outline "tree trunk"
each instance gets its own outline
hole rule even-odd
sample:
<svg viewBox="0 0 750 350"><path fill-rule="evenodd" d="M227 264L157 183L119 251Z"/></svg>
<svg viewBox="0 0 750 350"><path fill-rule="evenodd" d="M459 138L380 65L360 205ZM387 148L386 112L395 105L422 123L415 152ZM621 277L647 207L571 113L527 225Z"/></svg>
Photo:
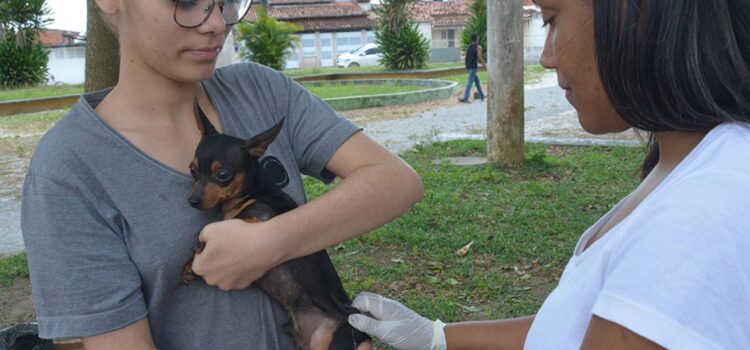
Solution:
<svg viewBox="0 0 750 350"><path fill-rule="evenodd" d="M522 24L522 2L518 0L487 0L488 36L488 99L487 116L488 162L511 165L523 163L524 158L524 89L523 73L524 65L523 59Z"/></svg>
<svg viewBox="0 0 750 350"><path fill-rule="evenodd" d="M109 29L99 13L99 9L94 0L87 0L87 37L85 71L85 79L84 90L87 92L99 90L116 85L119 78L119 46L116 38Z"/></svg>

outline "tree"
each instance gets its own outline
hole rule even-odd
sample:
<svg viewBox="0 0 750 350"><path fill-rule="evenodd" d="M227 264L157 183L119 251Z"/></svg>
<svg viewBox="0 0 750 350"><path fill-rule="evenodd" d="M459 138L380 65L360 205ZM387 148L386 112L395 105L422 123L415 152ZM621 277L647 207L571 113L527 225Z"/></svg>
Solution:
<svg viewBox="0 0 750 350"><path fill-rule="evenodd" d="M33 85L45 82L47 77L47 65L49 51L44 48L38 40L40 34L46 24L50 21L47 17L49 12L44 0L3 0L0 4L0 87L16 87L28 85Z"/></svg>
<svg viewBox="0 0 750 350"><path fill-rule="evenodd" d="M411 18L406 7L415 0L381 0L381 6L374 8L380 22L374 30L377 44L382 55L380 63L389 69L402 70L420 68L425 68L429 59L430 49L429 41L420 33L417 25Z"/></svg>
<svg viewBox="0 0 750 350"><path fill-rule="evenodd" d="M245 58L278 70L284 69L285 64L285 59L289 51L296 47L300 39L293 34L303 30L303 27L293 23L281 22L268 15L267 11L262 7L256 7L256 19L249 22L242 22L237 24L238 39L244 42L244 47L241 51L241 55Z"/></svg>
<svg viewBox="0 0 750 350"><path fill-rule="evenodd" d="M489 23L488 40L488 69L489 75L487 116L488 162L505 164L510 165L522 163L524 159L524 91L523 70L522 11L521 2L517 0L509 1L502 1L490 0L488 4Z"/></svg>
<svg viewBox="0 0 750 350"><path fill-rule="evenodd" d="M487 61L487 0L474 0L469 6L472 15L469 19L462 33L461 40L461 49L464 53L471 41L471 36L473 33L477 33L479 37L479 44L486 50L483 50L483 58Z"/></svg>
<svg viewBox="0 0 750 350"><path fill-rule="evenodd" d="M87 41L84 90L87 92L99 90L116 85L119 78L119 46L116 38L102 18L99 9L94 0L87 0Z"/></svg>

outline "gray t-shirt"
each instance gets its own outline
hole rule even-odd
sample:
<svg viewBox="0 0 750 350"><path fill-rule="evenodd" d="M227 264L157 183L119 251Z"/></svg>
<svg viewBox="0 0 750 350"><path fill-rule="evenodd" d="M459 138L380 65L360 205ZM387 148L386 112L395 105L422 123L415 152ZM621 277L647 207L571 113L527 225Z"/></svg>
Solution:
<svg viewBox="0 0 750 350"><path fill-rule="evenodd" d="M189 259L198 234L206 224L221 219L218 212L203 213L188 205L192 178L150 158L104 122L93 110L109 91L101 91L84 96L39 142L24 185L22 215L22 229L29 262L33 296L41 337L50 338L90 336L118 329L148 316L154 341L160 349L287 349L295 347L280 326L288 323L285 311L256 287L227 292L198 281L187 287L180 284L183 264ZM218 70L204 85L219 115L225 133L246 139L272 126L282 117L286 117L283 129L262 160L263 167L272 172L283 189L300 204L306 201L300 172L328 182L335 177L324 167L339 146L360 129L336 114L328 105L282 74L257 64L239 64Z"/></svg>

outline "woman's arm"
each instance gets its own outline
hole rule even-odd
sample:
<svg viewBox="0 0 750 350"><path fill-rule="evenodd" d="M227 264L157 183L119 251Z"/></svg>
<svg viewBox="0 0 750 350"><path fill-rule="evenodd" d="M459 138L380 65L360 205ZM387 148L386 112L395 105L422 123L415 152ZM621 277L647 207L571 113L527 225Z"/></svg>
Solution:
<svg viewBox="0 0 750 350"><path fill-rule="evenodd" d="M224 290L242 289L248 286L272 267L295 258L308 255L374 229L388 222L405 212L423 197L423 188L419 177L412 168L397 156L391 153L359 131L342 144L327 163L326 169L344 179L337 187L322 196L291 211L265 222L249 224L236 219L208 224L200 234L200 240L207 243L205 251L195 256L192 269L209 284Z"/></svg>
<svg viewBox="0 0 750 350"><path fill-rule="evenodd" d="M434 321L423 317L399 302L374 293L364 292L358 295L353 302L353 306L360 310L364 314L357 314L349 316L349 323L354 327L379 339L383 342L397 349L420 350L509 349L522 349L534 316L495 321L477 321L454 323L446 325L439 321Z"/></svg>
<svg viewBox="0 0 750 350"><path fill-rule="evenodd" d="M446 325L444 329L447 342L447 350L490 349L504 350L507 349L523 349L526 337L535 316L527 316L525 317L493 321L481 321L454 323Z"/></svg>
<svg viewBox="0 0 750 350"><path fill-rule="evenodd" d="M146 317L136 322L120 329L110 332L94 336L83 338L83 343L86 350L147 350L156 349L151 336L148 320Z"/></svg>
<svg viewBox="0 0 750 350"><path fill-rule="evenodd" d="M661 346L643 337L620 325L593 315L590 323L581 348L582 350L597 349L624 350L649 350L664 349Z"/></svg>

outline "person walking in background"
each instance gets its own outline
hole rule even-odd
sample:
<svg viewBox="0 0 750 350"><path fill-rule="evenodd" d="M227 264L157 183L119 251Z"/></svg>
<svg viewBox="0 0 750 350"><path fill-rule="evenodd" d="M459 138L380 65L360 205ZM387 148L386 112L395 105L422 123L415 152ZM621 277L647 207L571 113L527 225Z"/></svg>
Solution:
<svg viewBox="0 0 750 350"><path fill-rule="evenodd" d="M479 38L477 33L473 33L471 37L471 44L468 45L465 56L465 65L468 72L468 79L467 84L463 98L459 98L459 102L469 103L469 97L473 83L476 83L477 88L480 100L484 101L485 96L482 90L479 78L477 75L478 62L481 62L486 69L486 64L483 58L482 49L481 45L479 45L478 38Z"/></svg>

